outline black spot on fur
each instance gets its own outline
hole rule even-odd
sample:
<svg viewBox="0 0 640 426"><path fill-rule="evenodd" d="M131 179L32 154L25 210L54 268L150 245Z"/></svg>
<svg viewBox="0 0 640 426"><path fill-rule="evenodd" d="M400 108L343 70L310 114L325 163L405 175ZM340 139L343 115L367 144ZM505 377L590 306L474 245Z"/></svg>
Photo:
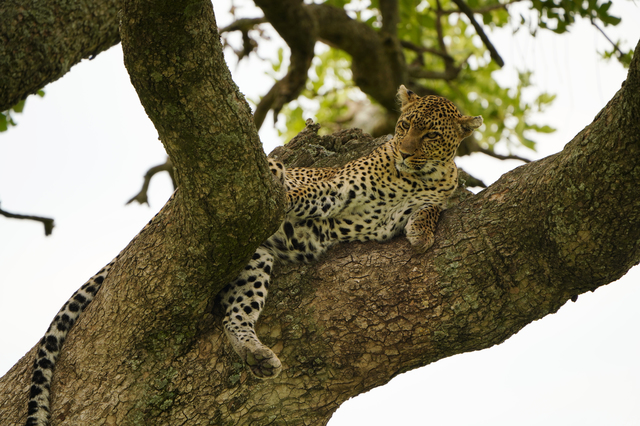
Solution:
<svg viewBox="0 0 640 426"><path fill-rule="evenodd" d="M291 238L294 234L294 229L291 223L289 222L285 222L283 228L287 237L287 238L291 239Z"/></svg>
<svg viewBox="0 0 640 426"><path fill-rule="evenodd" d="M46 339L45 348L50 352L56 352L59 350L58 345L58 341L56 337L50 335L46 337Z"/></svg>
<svg viewBox="0 0 640 426"><path fill-rule="evenodd" d="M54 365L50 360L46 358L41 358L37 363L40 368L45 369L53 369Z"/></svg>
<svg viewBox="0 0 640 426"><path fill-rule="evenodd" d="M46 377L43 374L41 370L35 370L32 377L32 383L38 384L38 385L46 383L47 381Z"/></svg>
<svg viewBox="0 0 640 426"><path fill-rule="evenodd" d="M30 389L30 398L33 398L39 395L43 392L40 386L32 385Z"/></svg>

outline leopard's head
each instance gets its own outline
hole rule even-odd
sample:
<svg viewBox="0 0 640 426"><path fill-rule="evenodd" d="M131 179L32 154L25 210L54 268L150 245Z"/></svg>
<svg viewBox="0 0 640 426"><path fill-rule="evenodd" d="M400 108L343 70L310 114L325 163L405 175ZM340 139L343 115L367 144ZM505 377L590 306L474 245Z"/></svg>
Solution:
<svg viewBox="0 0 640 426"><path fill-rule="evenodd" d="M398 97L401 103L401 114L397 122L393 143L396 165L397 169L402 172L413 173L421 171L427 163L437 161L448 162L452 160L461 141L472 134L474 130L482 125L483 121L481 116L474 117L462 115L452 102L442 97L434 96L420 97L401 84L398 93Z"/></svg>

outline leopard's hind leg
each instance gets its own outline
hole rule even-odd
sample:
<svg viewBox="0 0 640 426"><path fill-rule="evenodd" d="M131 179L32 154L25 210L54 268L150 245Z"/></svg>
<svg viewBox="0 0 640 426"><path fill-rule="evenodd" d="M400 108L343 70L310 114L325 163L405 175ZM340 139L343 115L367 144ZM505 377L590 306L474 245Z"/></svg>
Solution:
<svg viewBox="0 0 640 426"><path fill-rule="evenodd" d="M225 316L223 322L226 334L235 350L250 368L253 374L259 378L275 378L282 369L280 360L271 349L261 343L256 334L254 327L262 309L267 295L271 271L274 259L272 255L263 247L259 247L248 264L235 280L224 288L220 295L221 304L225 310Z"/></svg>

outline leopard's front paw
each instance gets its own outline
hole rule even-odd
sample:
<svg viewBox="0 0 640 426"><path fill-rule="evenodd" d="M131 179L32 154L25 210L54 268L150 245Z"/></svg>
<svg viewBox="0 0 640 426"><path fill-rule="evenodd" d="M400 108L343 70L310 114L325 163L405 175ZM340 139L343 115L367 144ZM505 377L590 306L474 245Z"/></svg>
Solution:
<svg viewBox="0 0 640 426"><path fill-rule="evenodd" d="M409 241L416 251L421 252L427 251L434 244L436 226L440 211L440 207L437 205L425 205L413 214L409 219L405 227L405 233Z"/></svg>
<svg viewBox="0 0 640 426"><path fill-rule="evenodd" d="M276 378L282 370L282 366L280 361L273 351L267 347L263 346L252 351L250 350L245 353L245 361L248 366L255 377L262 379Z"/></svg>
<svg viewBox="0 0 640 426"><path fill-rule="evenodd" d="M407 238L415 250L420 253L426 252L434 243L434 232L429 229L424 227L420 221L410 221L405 228L405 233Z"/></svg>
<svg viewBox="0 0 640 426"><path fill-rule="evenodd" d="M407 232L406 236L409 241L414 249L415 250L420 253L424 253L433 245L434 241L434 237L433 233L422 233L424 234L416 233L411 233Z"/></svg>

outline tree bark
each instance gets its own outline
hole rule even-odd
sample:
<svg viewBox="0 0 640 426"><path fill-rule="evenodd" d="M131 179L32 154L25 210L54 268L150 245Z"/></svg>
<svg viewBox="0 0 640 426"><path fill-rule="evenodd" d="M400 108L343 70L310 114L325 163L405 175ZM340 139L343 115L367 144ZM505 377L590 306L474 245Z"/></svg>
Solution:
<svg viewBox="0 0 640 426"><path fill-rule="evenodd" d="M127 2L124 7L123 39L126 62L134 84L177 170L179 191L151 223L127 246L98 295L72 330L64 346L53 378L52 425L216 424L223 425L324 424L344 400L385 383L398 374L451 355L497 345L529 323L559 309L571 297L614 281L639 261L640 179L640 43L623 87L595 119L562 152L514 170L477 196L461 190L440 219L434 246L425 254L415 254L403 237L382 245L374 242L337 245L321 262L310 265L285 265L280 267L256 332L283 361L284 371L276 380L254 380L226 342L218 309L212 312L214 295L237 271L255 247L273 230L281 203L265 165L248 110L224 67L211 6L198 2ZM369 149L373 143L356 130L320 138L310 126L291 147L275 153L291 163L327 165L335 158ZM33 349L0 380L0 410L5 425L24 422Z"/></svg>
<svg viewBox="0 0 640 426"><path fill-rule="evenodd" d="M39 0L3 0L0 5L0 111L5 111L30 94L61 77L84 58L91 58L119 42L120 38L118 30L118 11L122 5L122 0L53 0L44 2Z"/></svg>

